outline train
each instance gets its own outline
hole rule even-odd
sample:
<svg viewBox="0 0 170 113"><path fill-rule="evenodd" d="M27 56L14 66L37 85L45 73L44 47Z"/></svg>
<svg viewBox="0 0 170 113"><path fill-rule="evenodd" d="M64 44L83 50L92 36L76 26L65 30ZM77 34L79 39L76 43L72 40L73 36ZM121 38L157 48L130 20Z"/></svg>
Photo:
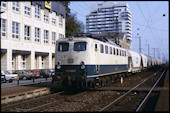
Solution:
<svg viewBox="0 0 170 113"><path fill-rule="evenodd" d="M117 45L110 40L106 39L105 38L101 39L95 37L87 36L72 36L69 38L63 38L59 39L56 41L55 58L55 75L52 79L52 83L54 87L57 86L67 87L90 88L94 88L97 86L104 86L111 82L121 78L122 77L126 77L131 75L131 74L140 72L152 66L164 64L165 62L155 58L130 50L121 47Z"/></svg>

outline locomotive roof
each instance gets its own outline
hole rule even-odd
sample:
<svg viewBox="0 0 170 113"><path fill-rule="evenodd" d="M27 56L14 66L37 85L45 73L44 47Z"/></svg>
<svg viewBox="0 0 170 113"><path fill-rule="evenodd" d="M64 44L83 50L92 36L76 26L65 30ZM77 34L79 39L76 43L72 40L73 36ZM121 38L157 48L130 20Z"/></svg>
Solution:
<svg viewBox="0 0 170 113"><path fill-rule="evenodd" d="M76 37L73 36L69 38L65 38L59 39L61 40L65 39L63 40L69 40L70 38L81 39L85 39L86 38L96 40L103 42L107 44L109 44L113 45L117 47L121 47L119 46L114 42L106 38L102 37L98 38L89 36L82 36L84 37L80 36L74 36Z"/></svg>

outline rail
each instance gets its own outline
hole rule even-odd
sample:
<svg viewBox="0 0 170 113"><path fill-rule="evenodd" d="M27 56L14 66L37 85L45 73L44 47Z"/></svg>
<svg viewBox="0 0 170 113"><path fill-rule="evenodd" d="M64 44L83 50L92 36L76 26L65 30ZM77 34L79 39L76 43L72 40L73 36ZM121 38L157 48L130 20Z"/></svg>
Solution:
<svg viewBox="0 0 170 113"><path fill-rule="evenodd" d="M45 95L38 98L35 98L21 102L13 104L7 105L8 106L3 106L1 107L1 111L6 111L12 109L17 108L21 106L25 106L29 104L28 103L32 104L30 103L40 102L42 100L51 98L55 98L60 95L60 94L64 92L65 91L62 91L60 92L48 95Z"/></svg>
<svg viewBox="0 0 170 113"><path fill-rule="evenodd" d="M127 95L135 89L148 80L152 77L156 75L157 73L163 69L162 67L161 69L156 72L143 81L137 85L135 86L127 92L122 95L115 100L110 103L98 111L101 112L107 109L112 105L116 104L116 102L117 102L121 99Z"/></svg>
<svg viewBox="0 0 170 113"><path fill-rule="evenodd" d="M163 72L154 85L144 99L136 110L136 112L140 111L145 102L148 98L151 93L160 80L164 74L168 67L163 71Z"/></svg>

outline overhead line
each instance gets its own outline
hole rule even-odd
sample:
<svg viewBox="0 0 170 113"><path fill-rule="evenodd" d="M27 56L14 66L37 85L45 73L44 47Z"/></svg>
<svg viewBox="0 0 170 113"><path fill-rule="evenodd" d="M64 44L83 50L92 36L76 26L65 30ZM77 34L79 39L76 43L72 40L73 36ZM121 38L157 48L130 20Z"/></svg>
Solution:
<svg viewBox="0 0 170 113"><path fill-rule="evenodd" d="M146 22L148 27L150 26L149 25L140 7L138 3L136 2L140 10L140 13L141 11L143 18L144 16L145 22ZM155 39L157 43L158 45L158 43L154 35L153 34L153 33L150 28L149 29L152 35Z"/></svg>

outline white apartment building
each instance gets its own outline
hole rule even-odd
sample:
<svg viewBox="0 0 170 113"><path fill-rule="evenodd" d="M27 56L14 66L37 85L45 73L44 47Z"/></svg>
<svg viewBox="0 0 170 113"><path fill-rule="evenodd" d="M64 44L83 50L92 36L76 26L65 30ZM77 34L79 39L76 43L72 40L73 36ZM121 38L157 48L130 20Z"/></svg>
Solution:
<svg viewBox="0 0 170 113"><path fill-rule="evenodd" d="M86 32L88 33L97 34L103 31L112 32L122 32L126 34L127 41L128 40L131 44L132 39L131 26L131 13L128 8L129 6L127 4L123 3L105 2L101 3L92 3L91 6L91 12L90 14L86 16Z"/></svg>
<svg viewBox="0 0 170 113"><path fill-rule="evenodd" d="M37 69L44 69L55 68L55 44L57 39L66 37L65 36L65 24L66 10L65 8L60 2L56 1L35 1L23 2L13 1L7 2L1 1L1 7L0 5L1 13L1 66L1 70L14 70Z"/></svg>

